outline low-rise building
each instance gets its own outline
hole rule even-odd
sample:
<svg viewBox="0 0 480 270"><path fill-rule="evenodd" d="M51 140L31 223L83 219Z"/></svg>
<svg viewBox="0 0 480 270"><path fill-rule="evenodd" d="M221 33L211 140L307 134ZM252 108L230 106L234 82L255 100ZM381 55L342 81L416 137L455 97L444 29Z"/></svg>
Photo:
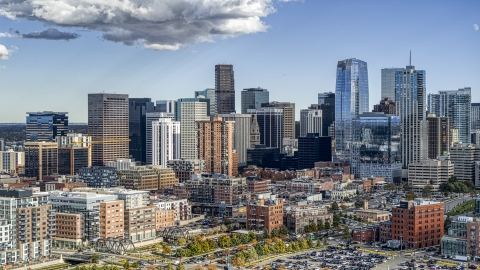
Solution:
<svg viewBox="0 0 480 270"><path fill-rule="evenodd" d="M147 207L134 208L126 210L124 214L125 234L125 238L129 239L133 242L139 242L154 239L156 236L156 219L155 206L145 206Z"/></svg>
<svg viewBox="0 0 480 270"><path fill-rule="evenodd" d="M268 185L270 182L270 180L266 180L255 177L248 177L246 178L247 182L247 187L249 192L258 193L266 193L268 190Z"/></svg>
<svg viewBox="0 0 480 270"><path fill-rule="evenodd" d="M157 211L169 210L173 210L173 218L174 222L178 225L180 221L192 219L192 214L191 207L187 199L168 199L166 200L161 200L157 202L154 202L153 205L155 205Z"/></svg>
<svg viewBox="0 0 480 270"><path fill-rule="evenodd" d="M83 224L82 215L80 214L56 213L56 236L54 237L56 246L62 248L74 248L78 247L82 245L83 231L82 222Z"/></svg>
<svg viewBox="0 0 480 270"><path fill-rule="evenodd" d="M368 222L381 222L390 220L390 212L386 211L379 210L373 209L362 209L364 210L359 210L355 211L355 215L356 217Z"/></svg>
<svg viewBox="0 0 480 270"><path fill-rule="evenodd" d="M454 164L449 160L439 160L436 159L432 160L425 160L421 162L417 163L410 163L408 166L408 183L413 186L414 192L421 192L425 186L430 185L433 187L433 191L437 191L440 184L447 183L449 179L454 173Z"/></svg>
<svg viewBox="0 0 480 270"><path fill-rule="evenodd" d="M379 227L380 233L380 237L379 241L383 243L385 243L390 240L392 240L392 222L390 221L384 221L386 222L381 222Z"/></svg>
<svg viewBox="0 0 480 270"><path fill-rule="evenodd" d="M330 196L331 200L342 200L346 198L349 198L357 195L357 190L355 189L343 189L341 190L332 190Z"/></svg>
<svg viewBox="0 0 480 270"><path fill-rule="evenodd" d="M175 210L173 209L165 210L167 209L162 210L156 209L156 213L155 211L156 217L156 223L155 221L156 226L155 226L157 231L160 231L166 228L172 227L176 226L175 219Z"/></svg>
<svg viewBox="0 0 480 270"><path fill-rule="evenodd" d="M266 230L270 232L274 229L279 229L283 224L284 208L283 206L284 204L282 199L277 199L273 194L270 198L266 199L261 198L254 202L250 202L247 206L247 226L246 224L247 230L261 231Z"/></svg>
<svg viewBox="0 0 480 270"><path fill-rule="evenodd" d="M118 186L119 182L116 168L110 167L94 166L92 167L79 168L79 179L81 179L85 184L86 182L88 187L99 188L108 188Z"/></svg>
<svg viewBox="0 0 480 270"><path fill-rule="evenodd" d="M352 231L352 237L353 241L355 241L363 243L368 243L372 242L379 241L379 226L365 226L367 227L354 228Z"/></svg>
<svg viewBox="0 0 480 270"><path fill-rule="evenodd" d="M181 183L185 182L190 179L193 174L197 174L205 172L205 162L204 160L196 159L177 159L173 160L169 160L167 166L172 169L175 173L176 177L178 178Z"/></svg>
<svg viewBox="0 0 480 270"><path fill-rule="evenodd" d="M284 218L284 224L290 231L296 234L300 234L304 233L304 228L312 223L312 222L316 224L320 223L324 224L327 222L331 224L333 220L333 213L328 213L328 209L323 207L319 207L315 205L310 205L304 204L302 205L293 205L285 207Z"/></svg>

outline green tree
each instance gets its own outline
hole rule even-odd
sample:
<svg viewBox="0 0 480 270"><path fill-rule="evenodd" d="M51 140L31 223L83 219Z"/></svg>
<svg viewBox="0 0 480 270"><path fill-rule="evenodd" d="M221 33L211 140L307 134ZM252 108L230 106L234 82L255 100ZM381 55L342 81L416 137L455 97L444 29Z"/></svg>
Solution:
<svg viewBox="0 0 480 270"><path fill-rule="evenodd" d="M172 263L169 263L167 266L166 270L175 270L174 265L173 267Z"/></svg>
<svg viewBox="0 0 480 270"><path fill-rule="evenodd" d="M248 251L250 260L256 260L258 259L258 255L256 249L254 248L250 248Z"/></svg>
<svg viewBox="0 0 480 270"><path fill-rule="evenodd" d="M384 186L385 190L387 190L392 191L396 189L396 185L392 182L389 183Z"/></svg>
<svg viewBox="0 0 480 270"><path fill-rule="evenodd" d="M317 230L320 231L324 230L324 224L322 219L319 219L317 222Z"/></svg>
<svg viewBox="0 0 480 270"><path fill-rule="evenodd" d="M280 228L279 233L281 235L287 235L288 233L288 228L284 225L283 224Z"/></svg>
<svg viewBox="0 0 480 270"><path fill-rule="evenodd" d="M263 254L268 255L272 252L271 251L268 245L264 245L263 248Z"/></svg>
<svg viewBox="0 0 480 270"><path fill-rule="evenodd" d="M138 262L136 261L135 260L132 264L132 268L137 269L138 267Z"/></svg>
<svg viewBox="0 0 480 270"><path fill-rule="evenodd" d="M406 192L411 192L413 190L413 186L410 184L404 184L403 186L403 190Z"/></svg>
<svg viewBox="0 0 480 270"><path fill-rule="evenodd" d="M277 229L273 229L271 232L271 236L272 238L277 237L278 237L279 233L278 235L278 230Z"/></svg>
<svg viewBox="0 0 480 270"><path fill-rule="evenodd" d="M187 245L186 244L187 242L185 238L180 238L177 240L177 244L181 246Z"/></svg>
<svg viewBox="0 0 480 270"><path fill-rule="evenodd" d="M176 268L176 270L185 270L185 269L184 265L180 263Z"/></svg>
<svg viewBox="0 0 480 270"><path fill-rule="evenodd" d="M339 210L339 206L337 202L333 202L331 205L331 210L334 211L338 211Z"/></svg>
<svg viewBox="0 0 480 270"><path fill-rule="evenodd" d="M312 232L316 232L318 230L317 225L315 222L311 222L310 224L310 228Z"/></svg>
<svg viewBox="0 0 480 270"><path fill-rule="evenodd" d="M408 192L405 196L405 198L407 201L411 201L413 200L417 197L415 193L411 192L409 194Z"/></svg>
<svg viewBox="0 0 480 270"><path fill-rule="evenodd" d="M348 239L352 236L351 235L350 231L348 227L344 227L344 229L342 235L343 238Z"/></svg>
<svg viewBox="0 0 480 270"><path fill-rule="evenodd" d="M163 254L168 255L172 253L172 248L166 245L163 247Z"/></svg>
<svg viewBox="0 0 480 270"><path fill-rule="evenodd" d="M327 238L323 238L323 245L326 246L328 245Z"/></svg>
<svg viewBox="0 0 480 270"><path fill-rule="evenodd" d="M239 270L240 269L244 266L245 266L245 259L241 257L238 257L233 260L232 261L232 265L236 266Z"/></svg>
<svg viewBox="0 0 480 270"><path fill-rule="evenodd" d="M309 237L307 240L307 244L309 248L313 248L314 247L314 243L312 239Z"/></svg>
<svg viewBox="0 0 480 270"><path fill-rule="evenodd" d="M223 248L230 247L232 246L231 240L229 236L225 235L223 236L221 236L218 241L218 245Z"/></svg>
<svg viewBox="0 0 480 270"><path fill-rule="evenodd" d="M306 225L305 227L304 225L304 233L310 233L311 231L310 225Z"/></svg>
<svg viewBox="0 0 480 270"><path fill-rule="evenodd" d="M248 239L248 242L252 242L255 238L256 240L256 236L255 233L251 232L250 231L247 235Z"/></svg>
<svg viewBox="0 0 480 270"><path fill-rule="evenodd" d="M308 248L308 244L306 240L304 238L300 238L298 241L299 245L299 247L303 250Z"/></svg>
<svg viewBox="0 0 480 270"><path fill-rule="evenodd" d="M428 185L425 186L422 191L422 197L427 198L431 197L432 193L433 186L432 186L428 184Z"/></svg>
<svg viewBox="0 0 480 270"><path fill-rule="evenodd" d="M263 232L263 237L264 239L269 238L270 238L270 234L269 234L268 230L264 229Z"/></svg>
<svg viewBox="0 0 480 270"><path fill-rule="evenodd" d="M450 183L454 183L457 182L457 177L454 175L453 175L449 178L448 182Z"/></svg>
<svg viewBox="0 0 480 270"><path fill-rule="evenodd" d="M127 261L123 264L123 268L126 270L130 269L130 265L128 261Z"/></svg>
<svg viewBox="0 0 480 270"><path fill-rule="evenodd" d="M322 244L320 240L321 239L318 239L315 246L316 248L320 248Z"/></svg>
<svg viewBox="0 0 480 270"><path fill-rule="evenodd" d="M279 241L277 242L276 242L274 246L277 253L284 253L286 250L286 246L284 242L283 241Z"/></svg>
<svg viewBox="0 0 480 270"><path fill-rule="evenodd" d="M452 222L452 218L449 216L448 215L444 222L444 231L447 232L448 232L448 230L450 227Z"/></svg>
<svg viewBox="0 0 480 270"><path fill-rule="evenodd" d="M98 263L100 258L100 255L97 253L93 253L91 259L92 263Z"/></svg>
<svg viewBox="0 0 480 270"><path fill-rule="evenodd" d="M330 230L331 226L329 222L330 221L325 220L325 225L324 226L325 230Z"/></svg>

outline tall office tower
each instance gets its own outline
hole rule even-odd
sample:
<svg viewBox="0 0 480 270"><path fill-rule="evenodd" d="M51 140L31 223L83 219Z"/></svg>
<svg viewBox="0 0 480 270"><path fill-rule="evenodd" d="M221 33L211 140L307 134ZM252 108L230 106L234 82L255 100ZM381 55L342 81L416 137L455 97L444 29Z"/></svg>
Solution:
<svg viewBox="0 0 480 270"><path fill-rule="evenodd" d="M0 151L5 151L5 140L2 138L0 138Z"/></svg>
<svg viewBox="0 0 480 270"><path fill-rule="evenodd" d="M37 142L25 142L25 177L34 177L41 181L43 180L43 176L57 174L58 172L58 147L57 143Z"/></svg>
<svg viewBox="0 0 480 270"><path fill-rule="evenodd" d="M283 116L284 114L283 109L273 108L262 108L256 109L250 109L246 111L251 114L252 114L253 118L257 121L259 129L260 137L260 143L268 147L283 149L283 138L284 134L283 130L284 126L283 122L284 117ZM254 123L252 123L252 130L254 126ZM253 143L251 140L251 144Z"/></svg>
<svg viewBox="0 0 480 270"><path fill-rule="evenodd" d="M372 112L382 112L386 114L396 114L395 103L395 102L388 98L385 98L381 100L379 104L374 105L374 108Z"/></svg>
<svg viewBox="0 0 480 270"><path fill-rule="evenodd" d="M262 108L275 108L282 109L283 113L283 138L295 139L295 103L287 102L282 102L272 101L274 102L266 103L262 104Z"/></svg>
<svg viewBox="0 0 480 270"><path fill-rule="evenodd" d="M173 121L169 118L163 118L152 122L152 139L151 143L152 147L152 165L160 165L166 168L169 160L176 159L180 159L180 122Z"/></svg>
<svg viewBox="0 0 480 270"><path fill-rule="evenodd" d="M381 99L391 99L394 103L396 99L395 86L396 72L399 71L403 71L403 69L401 68L385 68L381 70Z"/></svg>
<svg viewBox="0 0 480 270"><path fill-rule="evenodd" d="M309 133L315 133L320 135L323 134L322 129L322 110L319 109L320 106L316 104L312 104L312 106L307 109L304 109L300 111L300 132L299 137L305 137Z"/></svg>
<svg viewBox="0 0 480 270"><path fill-rule="evenodd" d="M172 121L175 117L175 113L161 112L147 112L146 115L146 156L146 164L151 165L153 164L153 131L153 122L155 122L164 119L172 119Z"/></svg>
<svg viewBox="0 0 480 270"><path fill-rule="evenodd" d="M367 63L357 59L353 58L344 60L338 62L337 67L335 101L335 142L336 152L334 155L334 161L339 162L351 162L352 154L351 150L352 148L353 133L352 120L356 118L361 114L369 111L369 95L368 76Z"/></svg>
<svg viewBox="0 0 480 270"><path fill-rule="evenodd" d="M250 146L247 148L255 148L255 145L259 145L260 143L260 130L257 119L257 115L255 114L254 113L252 120L250 131Z"/></svg>
<svg viewBox="0 0 480 270"><path fill-rule="evenodd" d="M428 159L437 159L438 156L442 156L448 153L450 148L450 119L447 117L437 117L433 114L429 114L427 117L428 127Z"/></svg>
<svg viewBox="0 0 480 270"><path fill-rule="evenodd" d="M331 137L324 137L318 136L318 133L309 133L305 136L298 138L298 169L309 169L314 168L315 162L324 161L331 162L332 158L332 141Z"/></svg>
<svg viewBox="0 0 480 270"><path fill-rule="evenodd" d="M401 122L400 117L377 112L366 112L353 119L353 141L351 145L352 149L352 158L351 169L356 178L371 177L384 177L387 182L401 183L402 174L401 151Z"/></svg>
<svg viewBox="0 0 480 270"><path fill-rule="evenodd" d="M197 121L198 131L198 142L199 154L198 158L205 161L206 171L209 173L216 173L225 174L232 177L238 175L238 155L234 148L234 121L226 121L219 117L213 117L213 121Z"/></svg>
<svg viewBox="0 0 480 270"><path fill-rule="evenodd" d="M263 103L269 103L269 93L267 89L264 89L259 87L257 88L248 88L244 89L241 93L241 112L242 114L246 114L248 109L256 109L261 107Z"/></svg>
<svg viewBox="0 0 480 270"><path fill-rule="evenodd" d="M26 165L25 164L25 156L24 152L18 152L10 149L6 151L0 151L0 173L14 174L18 172L18 167Z"/></svg>
<svg viewBox="0 0 480 270"><path fill-rule="evenodd" d="M471 109L470 113L471 117L471 130L473 130L480 129L480 103L471 103Z"/></svg>
<svg viewBox="0 0 480 270"><path fill-rule="evenodd" d="M441 91L437 94L428 94L428 112L437 116L450 118L450 121L452 128L458 129L459 135L459 141L465 143L470 143L471 109L471 87L467 87L454 91Z"/></svg>
<svg viewBox="0 0 480 270"><path fill-rule="evenodd" d="M80 168L89 167L92 165L91 156L91 137L80 134L73 133L66 136L58 136L56 139L58 146L58 173L66 175L73 175L77 174Z"/></svg>
<svg viewBox="0 0 480 270"><path fill-rule="evenodd" d="M179 121L181 125L181 159L198 159L198 142L196 121L210 121L210 100L203 98L182 98L184 99L179 99L176 105L176 121Z"/></svg>
<svg viewBox="0 0 480 270"><path fill-rule="evenodd" d="M217 113L216 94L216 90L214 89L208 88L202 91L195 91L195 98L206 98L210 100L210 115L216 115Z"/></svg>
<svg viewBox="0 0 480 270"><path fill-rule="evenodd" d="M63 136L67 135L68 131L68 119L67 112L59 112L45 111L43 112L27 112L28 116L26 118L26 141L29 142L54 142L57 135L58 136Z"/></svg>
<svg viewBox="0 0 480 270"><path fill-rule="evenodd" d="M147 128L146 118L146 114L150 112L164 112L160 108L153 103L150 98L129 98L129 136L130 140L129 145L129 151L130 157L139 162L145 165L147 156L146 149L146 140L147 136L146 132Z"/></svg>
<svg viewBox="0 0 480 270"><path fill-rule="evenodd" d="M403 169L407 169L409 163L418 163L428 158L428 129L426 119L426 72L423 70L416 70L411 64L404 69L396 72L396 87L395 91L396 95L396 106L397 116L400 116L402 123L402 144L401 148L402 154L402 163Z"/></svg>
<svg viewBox="0 0 480 270"><path fill-rule="evenodd" d="M247 148L251 147L250 146L250 135L252 118L251 114L222 114L218 115L225 121L234 121L234 148L238 154L238 158L239 166L245 166L247 161L246 154Z"/></svg>
<svg viewBox="0 0 480 270"><path fill-rule="evenodd" d="M156 103L157 110L158 112L175 113L177 100L157 100Z"/></svg>
<svg viewBox="0 0 480 270"><path fill-rule="evenodd" d="M217 112L218 114L235 113L235 89L234 76L233 65L220 64L215 66L215 84L216 96Z"/></svg>
<svg viewBox="0 0 480 270"><path fill-rule="evenodd" d="M328 132L329 127L334 123L335 119L335 93L330 92L327 92L323 93L319 93L318 96L318 106L319 104L321 111L322 109L322 132L321 136L330 136ZM333 135L332 138L334 138Z"/></svg>
<svg viewBox="0 0 480 270"><path fill-rule="evenodd" d="M97 94L88 94L88 135L92 137L92 165L97 166L105 166L108 161L114 161L120 158L129 158L129 118L128 95L124 94L115 94L99 93Z"/></svg>
<svg viewBox="0 0 480 270"><path fill-rule="evenodd" d="M459 142L453 145L450 149L450 159L454 166L454 174L458 180L474 181L475 177L475 163L480 161L480 146L473 144L467 144Z"/></svg>

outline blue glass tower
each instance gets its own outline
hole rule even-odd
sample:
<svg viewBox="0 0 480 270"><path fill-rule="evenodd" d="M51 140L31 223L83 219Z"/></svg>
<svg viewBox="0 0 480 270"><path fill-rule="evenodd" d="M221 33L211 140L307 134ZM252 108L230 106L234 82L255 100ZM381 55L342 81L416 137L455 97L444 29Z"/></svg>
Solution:
<svg viewBox="0 0 480 270"><path fill-rule="evenodd" d="M26 142L39 142L43 141L48 142L55 142L55 138L58 136L66 136L68 132L68 119L67 112L59 112L46 111L42 112L27 112L28 116L26 118Z"/></svg>
<svg viewBox="0 0 480 270"><path fill-rule="evenodd" d="M334 161L341 162L347 162L351 163L351 146L353 139L352 120L357 118L361 114L369 111L369 95L368 76L367 63L357 59L353 58L344 60L338 62L337 67L335 99L335 134L336 152L334 156Z"/></svg>

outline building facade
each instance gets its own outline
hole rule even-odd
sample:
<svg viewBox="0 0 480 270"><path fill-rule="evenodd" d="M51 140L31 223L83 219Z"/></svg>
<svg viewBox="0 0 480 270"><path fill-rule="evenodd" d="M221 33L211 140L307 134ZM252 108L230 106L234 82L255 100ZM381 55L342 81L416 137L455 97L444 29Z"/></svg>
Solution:
<svg viewBox="0 0 480 270"><path fill-rule="evenodd" d="M309 109L305 109L300 111L300 132L299 137L306 137L308 133L316 133L320 135L323 134L322 129L322 110L318 109L312 109L314 108L313 104ZM319 107L318 105L315 107Z"/></svg>
<svg viewBox="0 0 480 270"><path fill-rule="evenodd" d="M284 214L284 206L283 199L269 198L271 199L260 199L254 202L247 203L247 208L246 229L254 231L260 231L267 230L270 234L273 229L279 230L283 224Z"/></svg>
<svg viewBox="0 0 480 270"><path fill-rule="evenodd" d="M238 154L238 161L239 165L245 166L247 161L246 152L250 145L250 134L252 122L252 118L251 114L220 114L216 116L220 117L225 121L234 121L234 148Z"/></svg>
<svg viewBox="0 0 480 270"><path fill-rule="evenodd" d="M381 98L384 99L386 98L391 100L395 103L396 95L396 73L397 71L401 71L404 69L400 68L385 68L381 70Z"/></svg>
<svg viewBox="0 0 480 270"><path fill-rule="evenodd" d="M248 113L252 114L252 117L257 120L259 130L260 140L259 144L263 144L267 147L272 147L282 149L283 147L283 139L284 134L283 130L284 126L283 119L283 109L273 108L262 108L264 107L254 110L252 109L248 110ZM252 124L252 129L256 126L254 121ZM253 143L251 137L251 146Z"/></svg>
<svg viewBox="0 0 480 270"><path fill-rule="evenodd" d="M233 66L234 65L220 64L215 66L215 87L216 93L217 113L220 114L231 113L235 113L235 84Z"/></svg>
<svg viewBox="0 0 480 270"><path fill-rule="evenodd" d="M124 216L125 232L125 238L129 239L133 242L139 242L154 239L156 236L156 219L155 206L144 206L146 207L134 208L125 210Z"/></svg>
<svg viewBox="0 0 480 270"><path fill-rule="evenodd" d="M154 148L153 146L154 142L153 140L154 132L157 132L159 128L156 125L156 130L154 130L153 125L159 121L163 123L179 123L171 120L175 118L175 113L165 112L147 112L146 115L146 164L150 165L154 165L153 162ZM180 140L179 138L178 144L180 144ZM180 131L178 129L178 134ZM157 144L158 146L158 141Z"/></svg>
<svg viewBox="0 0 480 270"><path fill-rule="evenodd" d="M17 152L10 149L6 151L0 151L0 173L13 174L17 173L18 172L18 168L25 165L25 152Z"/></svg>
<svg viewBox="0 0 480 270"><path fill-rule="evenodd" d="M26 142L55 142L55 138L58 136L66 136L68 133L68 119L67 112L59 112L46 111L42 112L27 112L28 116L26 118Z"/></svg>
<svg viewBox="0 0 480 270"><path fill-rule="evenodd" d="M379 104L374 105L373 113L374 112L382 112L385 114L395 114L396 112L395 106L395 102L388 98L385 98L381 100Z"/></svg>
<svg viewBox="0 0 480 270"><path fill-rule="evenodd" d="M259 87L257 88L250 88L244 89L241 93L241 113L243 114L247 114L248 110L251 109L256 109L260 108L262 103L269 103L269 93L267 89L264 89Z"/></svg>
<svg viewBox="0 0 480 270"><path fill-rule="evenodd" d="M450 177L454 175L454 164L449 160L444 160L431 159L417 163L413 163L409 164L408 171L408 183L413 186L414 191L421 192L425 186L430 185L433 187L433 190L438 190L440 184L447 183Z"/></svg>
<svg viewBox="0 0 480 270"><path fill-rule="evenodd" d="M333 125L335 120L335 93L330 92L327 92L323 93L319 93L318 96L318 106L319 104L321 111L322 109L322 136L329 136L334 137L329 134L329 127Z"/></svg>
<svg viewBox="0 0 480 270"><path fill-rule="evenodd" d="M216 91L215 89L207 88L207 89L200 91L195 91L195 98L206 98L210 100L210 114L212 115L216 115L217 113L216 95Z"/></svg>
<svg viewBox="0 0 480 270"><path fill-rule="evenodd" d="M151 165L160 165L166 167L169 160L181 158L180 157L181 150L180 145L180 122L172 121L172 119L167 118L163 118L152 122L152 133L151 138L152 152Z"/></svg>
<svg viewBox="0 0 480 270"><path fill-rule="evenodd" d="M192 175L205 172L205 162L204 160L196 159L178 159L174 160L169 160L167 166L172 169L175 173L176 177L178 178L180 182L184 183L188 180L190 180Z"/></svg>
<svg viewBox="0 0 480 270"><path fill-rule="evenodd" d="M309 133L304 137L300 137L298 140L298 169L309 169L314 168L316 162L325 161L327 162L332 161L332 142L331 137L321 137L316 133Z"/></svg>
<svg viewBox="0 0 480 270"><path fill-rule="evenodd" d="M94 167L79 168L79 179L86 183L88 187L99 188L106 188L115 187L119 185L119 180L116 168L111 167L107 167L93 166Z"/></svg>
<svg viewBox="0 0 480 270"><path fill-rule="evenodd" d="M475 179L475 162L480 160L480 146L473 144L455 143L450 149L450 159L454 166L454 174L458 180L465 180L472 181L472 179Z"/></svg>
<svg viewBox="0 0 480 270"><path fill-rule="evenodd" d="M112 238L124 237L124 209L125 209L123 200L115 200L117 201L101 202L99 206L100 210L100 233L99 235L101 239Z"/></svg>
<svg viewBox="0 0 480 270"><path fill-rule="evenodd" d="M184 99L179 99L177 103L176 116L176 121L180 121L181 127L181 159L198 159L198 147L197 126L196 121L210 121L210 108L209 99L203 98L186 98Z"/></svg>
<svg viewBox="0 0 480 270"><path fill-rule="evenodd" d="M427 117L428 127L428 159L435 159L439 156L445 155L449 152L450 144L450 119L447 117L437 117L433 115L429 114Z"/></svg>
<svg viewBox="0 0 480 270"><path fill-rule="evenodd" d="M58 172L58 147L57 143L53 142L27 142L24 144L25 150L25 177L35 177L42 182L43 176L57 174Z"/></svg>
<svg viewBox="0 0 480 270"><path fill-rule="evenodd" d="M295 103L287 102L282 102L272 101L274 102L264 103L262 104L262 108L275 108L280 109L282 110L283 126L283 138L294 139L295 139Z"/></svg>
<svg viewBox="0 0 480 270"><path fill-rule="evenodd" d="M471 126L471 130L475 130L480 129L480 103L471 103L470 114Z"/></svg>

